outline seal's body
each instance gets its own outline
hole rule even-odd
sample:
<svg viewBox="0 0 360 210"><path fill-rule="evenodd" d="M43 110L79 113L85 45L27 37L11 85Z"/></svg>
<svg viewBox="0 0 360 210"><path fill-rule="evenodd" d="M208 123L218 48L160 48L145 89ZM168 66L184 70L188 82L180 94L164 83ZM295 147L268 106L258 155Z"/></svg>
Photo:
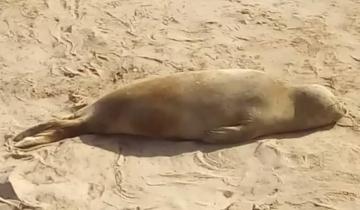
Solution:
<svg viewBox="0 0 360 210"><path fill-rule="evenodd" d="M155 137L197 140L212 143L233 143L250 140L256 137L271 134L295 131L323 126L334 123L344 115L344 110L333 94L323 86L314 85L291 86L273 78L261 71L236 69L229 69L225 70L208 70L177 73L171 75L154 77L133 83L105 96L83 110L79 111L67 120L57 120L38 125L23 132L14 138L17 147L27 147L59 140L84 134L129 134Z"/></svg>

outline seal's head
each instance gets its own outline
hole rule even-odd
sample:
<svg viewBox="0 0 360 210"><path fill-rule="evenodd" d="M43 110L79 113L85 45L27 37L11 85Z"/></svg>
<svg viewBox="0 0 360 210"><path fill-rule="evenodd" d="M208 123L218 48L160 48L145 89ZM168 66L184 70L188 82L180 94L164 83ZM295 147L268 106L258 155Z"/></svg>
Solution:
<svg viewBox="0 0 360 210"><path fill-rule="evenodd" d="M294 88L295 117L297 124L309 127L316 127L331 124L337 121L346 114L346 110L344 106L334 94L330 90L325 87L321 85L314 84L312 85L308 85L298 86Z"/></svg>

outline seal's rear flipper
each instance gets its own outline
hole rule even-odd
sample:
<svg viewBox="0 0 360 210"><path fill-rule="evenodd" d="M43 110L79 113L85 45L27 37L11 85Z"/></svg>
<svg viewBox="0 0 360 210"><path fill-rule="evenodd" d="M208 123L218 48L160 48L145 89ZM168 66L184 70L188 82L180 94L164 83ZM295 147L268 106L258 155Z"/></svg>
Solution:
<svg viewBox="0 0 360 210"><path fill-rule="evenodd" d="M53 142L53 139L45 136L28 136L30 137L26 137L19 142L15 143L15 145L14 146L18 148L27 148L39 145Z"/></svg>
<svg viewBox="0 0 360 210"><path fill-rule="evenodd" d="M50 121L30 128L22 132L15 137L12 141L16 142L14 146L20 148L25 148L48 143L59 141L63 139L78 136L86 133L86 129L82 120L78 119L73 120L60 120Z"/></svg>
<svg viewBox="0 0 360 210"><path fill-rule="evenodd" d="M248 141L256 137L256 133L254 127L247 125L241 125L237 126L232 126L220 127L210 131L207 134L203 139L204 142L214 144L229 144Z"/></svg>

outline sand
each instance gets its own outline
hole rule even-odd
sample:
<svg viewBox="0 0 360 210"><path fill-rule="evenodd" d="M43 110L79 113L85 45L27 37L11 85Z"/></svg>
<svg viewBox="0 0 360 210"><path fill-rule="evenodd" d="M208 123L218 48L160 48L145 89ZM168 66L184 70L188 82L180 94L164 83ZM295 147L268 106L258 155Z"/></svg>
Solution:
<svg viewBox="0 0 360 210"><path fill-rule="evenodd" d="M19 204L25 209L39 208L73 210L170 209L282 210L354 210L360 208L360 14L360 2L356 0L331 1L271 0L156 0L152 1L138 0L0 0L0 209L10 209ZM150 75L169 74L175 72L218 68L249 68L263 70L292 83L316 83L328 86L347 104L350 116L331 129L296 135L271 136L249 144L230 147L211 146L190 142L149 141L140 138L87 136L70 139L22 154L15 154L5 146L6 141L25 128L50 119L57 115L67 114L90 103L98 97L134 80Z"/></svg>

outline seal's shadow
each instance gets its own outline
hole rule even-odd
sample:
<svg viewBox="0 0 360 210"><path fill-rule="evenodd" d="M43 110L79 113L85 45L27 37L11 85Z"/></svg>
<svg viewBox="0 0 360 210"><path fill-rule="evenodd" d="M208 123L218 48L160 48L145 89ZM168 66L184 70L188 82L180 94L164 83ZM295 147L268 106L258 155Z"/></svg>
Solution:
<svg viewBox="0 0 360 210"><path fill-rule="evenodd" d="M206 144L201 142L191 141L179 141L137 136L123 135L86 135L79 137L84 144L97 147L116 153L120 153L126 156L148 157L161 156L172 156L195 151L210 152L226 148L240 146L252 143L260 140L273 139L298 139L302 137L318 131L330 130L335 125L330 125L325 127L297 132L274 135L270 135L254 139L250 141L233 144Z"/></svg>

